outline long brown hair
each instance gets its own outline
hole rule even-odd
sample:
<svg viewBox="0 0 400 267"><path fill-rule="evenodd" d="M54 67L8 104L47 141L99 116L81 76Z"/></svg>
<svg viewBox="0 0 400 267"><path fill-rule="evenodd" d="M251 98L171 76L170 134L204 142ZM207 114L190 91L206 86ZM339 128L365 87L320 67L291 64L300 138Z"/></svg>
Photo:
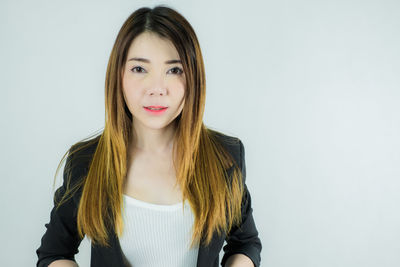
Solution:
<svg viewBox="0 0 400 267"><path fill-rule="evenodd" d="M176 130L174 138L173 153L177 157L173 159L178 184L182 190L183 198L188 200L195 217L191 246L203 242L208 246L214 232L227 234L232 227L241 221L241 205L244 191L241 171L238 164L222 145L217 132L206 127L203 122L206 89L204 64L198 40L193 29L187 20L175 10L164 5L160 5L153 8L143 7L132 13L125 21L117 36L108 61L105 85L105 127L101 134L87 142L73 145L66 153L57 168L56 175L67 153L69 153L64 173L71 174L74 165L68 161L74 153L96 142L96 148L91 159L86 176L70 190L69 187L58 204L58 208L65 200L68 194L82 188L78 209L77 222L79 237L83 238L85 234L93 242L109 247L107 227L111 227L118 236L122 235L124 226L122 218L123 204L123 188L127 172L128 143L130 143L132 124L132 116L124 100L122 89L122 75L129 47L134 38L144 32L152 32L171 41L177 50L181 59L186 79L185 104L182 111L175 120ZM227 169L233 170L228 175Z"/></svg>

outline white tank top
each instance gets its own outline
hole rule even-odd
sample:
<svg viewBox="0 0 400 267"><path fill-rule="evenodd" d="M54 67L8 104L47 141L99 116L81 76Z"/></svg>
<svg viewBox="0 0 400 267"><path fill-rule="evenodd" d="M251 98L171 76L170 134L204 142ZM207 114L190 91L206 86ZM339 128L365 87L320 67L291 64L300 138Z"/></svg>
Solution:
<svg viewBox="0 0 400 267"><path fill-rule="evenodd" d="M194 220L194 216L190 208L189 202L186 199L182 210L182 202L171 205L160 205L142 201L123 194L125 206L123 217L125 230L123 234L119 239L122 250L126 260L134 267L162 266L169 267L194 267L197 265L198 249L198 245L191 249L189 248Z"/></svg>

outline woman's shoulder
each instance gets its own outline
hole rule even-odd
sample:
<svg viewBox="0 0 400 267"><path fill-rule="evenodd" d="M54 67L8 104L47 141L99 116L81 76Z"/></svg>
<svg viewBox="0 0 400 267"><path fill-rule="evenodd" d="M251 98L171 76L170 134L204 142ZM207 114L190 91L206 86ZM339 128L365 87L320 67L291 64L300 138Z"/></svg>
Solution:
<svg viewBox="0 0 400 267"><path fill-rule="evenodd" d="M69 169L71 173L71 182L74 183L78 182L81 178L85 177L89 169L91 161L95 152L100 139L100 135L88 139L77 142L70 147L66 165Z"/></svg>
<svg viewBox="0 0 400 267"><path fill-rule="evenodd" d="M70 149L70 153L72 152L74 160L79 162L80 164L84 164L91 160L92 157L94 153L95 152L101 136L101 134L94 137L80 141L72 145Z"/></svg>
<svg viewBox="0 0 400 267"><path fill-rule="evenodd" d="M229 135L220 131L216 131L218 130L208 128L208 131L214 136L215 136L226 145L235 146L239 145L240 140L239 137L231 135Z"/></svg>
<svg viewBox="0 0 400 267"><path fill-rule="evenodd" d="M241 165L241 158L244 151L243 143L239 137L221 132L214 129L208 129L212 136L214 136L218 141L227 151L234 159L239 166Z"/></svg>

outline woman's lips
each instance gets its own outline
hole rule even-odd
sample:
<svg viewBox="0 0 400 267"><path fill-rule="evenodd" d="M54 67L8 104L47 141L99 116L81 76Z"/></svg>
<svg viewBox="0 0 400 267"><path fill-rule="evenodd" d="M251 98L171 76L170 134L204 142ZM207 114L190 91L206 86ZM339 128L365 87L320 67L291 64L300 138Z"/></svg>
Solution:
<svg viewBox="0 0 400 267"><path fill-rule="evenodd" d="M152 106L147 106L145 107L154 108L168 108L165 106L156 106L150 105Z"/></svg>
<svg viewBox="0 0 400 267"><path fill-rule="evenodd" d="M167 110L168 107L156 106L149 106L152 108L162 108L157 110L152 110L148 107L144 107L145 110L151 114L155 115L159 115L163 113Z"/></svg>

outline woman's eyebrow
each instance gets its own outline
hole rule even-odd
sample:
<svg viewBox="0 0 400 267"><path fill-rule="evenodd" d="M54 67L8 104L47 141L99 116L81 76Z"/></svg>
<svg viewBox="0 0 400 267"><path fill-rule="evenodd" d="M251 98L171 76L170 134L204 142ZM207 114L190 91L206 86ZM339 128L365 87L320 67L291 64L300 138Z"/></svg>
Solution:
<svg viewBox="0 0 400 267"><path fill-rule="evenodd" d="M127 61L138 61L148 63L150 63L150 60L145 58L133 57L135 58L131 58ZM173 64L178 63L182 64L181 60L175 59L171 59L173 60L169 60L165 61L165 64Z"/></svg>

